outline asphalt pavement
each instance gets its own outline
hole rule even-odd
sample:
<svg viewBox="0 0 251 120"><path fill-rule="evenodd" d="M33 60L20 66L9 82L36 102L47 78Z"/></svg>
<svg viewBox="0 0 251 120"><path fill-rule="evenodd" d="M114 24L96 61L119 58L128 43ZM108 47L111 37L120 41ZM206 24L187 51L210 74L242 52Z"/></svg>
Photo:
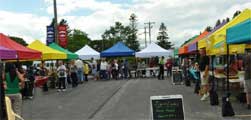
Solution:
<svg viewBox="0 0 251 120"><path fill-rule="evenodd" d="M76 88L68 88L66 92L59 92L50 89L47 93L42 92L40 88L35 89L36 94L33 100L25 100L23 103L23 117L27 120L151 120L150 111L150 96L163 95L168 95L179 94L183 95L185 114L186 120L250 120L251 118L246 116L238 117L229 117L225 118L221 116L221 105L217 106L210 106L209 101L200 101L200 97L193 93L193 87L187 87L183 85L173 85L169 79L163 80L158 80L155 78L137 78L139 79L121 80L95 81L90 81L86 83L80 85ZM237 115L251 115L251 111L246 109L244 105L242 105L235 101L233 104L233 106Z"/></svg>

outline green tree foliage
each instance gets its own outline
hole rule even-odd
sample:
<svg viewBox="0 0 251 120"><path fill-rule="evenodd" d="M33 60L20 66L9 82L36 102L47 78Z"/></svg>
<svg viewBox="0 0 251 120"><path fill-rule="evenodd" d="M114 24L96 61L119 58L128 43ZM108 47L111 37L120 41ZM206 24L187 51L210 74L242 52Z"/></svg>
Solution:
<svg viewBox="0 0 251 120"><path fill-rule="evenodd" d="M219 19L216 21L215 28L221 24L221 20Z"/></svg>
<svg viewBox="0 0 251 120"><path fill-rule="evenodd" d="M234 18L240 14L242 12L238 10L234 13L233 18Z"/></svg>
<svg viewBox="0 0 251 120"><path fill-rule="evenodd" d="M131 15L129 19L130 23L129 26L125 27L125 31L127 36L126 45L130 48L137 51L139 50L139 42L137 40L137 31L138 33L137 26L137 17L134 13L132 14Z"/></svg>
<svg viewBox="0 0 251 120"><path fill-rule="evenodd" d="M101 44L103 49L104 50L112 46L118 42L119 41L120 41L126 44L128 47L137 51L139 50L139 42L137 40L137 18L135 14L132 14L129 19L130 20L130 24L128 26L124 26L121 22L115 22L115 25L110 27L109 29L105 30L105 31L102 35L102 40Z"/></svg>
<svg viewBox="0 0 251 120"><path fill-rule="evenodd" d="M168 41L169 37L168 36L166 27L164 23L161 23L159 30L159 32L157 38L158 42L156 43L163 48L168 49L170 49L172 46L171 42Z"/></svg>
<svg viewBox="0 0 251 120"><path fill-rule="evenodd" d="M17 37L13 36L9 36L9 38L24 46L27 46L28 45L24 39L22 38Z"/></svg>
<svg viewBox="0 0 251 120"><path fill-rule="evenodd" d="M210 32L212 31L212 27L211 26L207 26L205 30L205 31Z"/></svg>
<svg viewBox="0 0 251 120"><path fill-rule="evenodd" d="M89 43L90 41L90 37L89 39L88 34L80 30L76 29L75 29L70 33L68 35L68 44L67 49L73 52L75 52L83 47L84 45Z"/></svg>

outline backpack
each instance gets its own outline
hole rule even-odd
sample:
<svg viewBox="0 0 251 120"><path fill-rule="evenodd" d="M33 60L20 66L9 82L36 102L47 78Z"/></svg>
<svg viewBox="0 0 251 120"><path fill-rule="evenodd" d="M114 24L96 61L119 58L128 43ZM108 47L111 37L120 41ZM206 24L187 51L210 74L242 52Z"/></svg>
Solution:
<svg viewBox="0 0 251 120"><path fill-rule="evenodd" d="M61 69L60 71L59 69L59 75L60 77L64 77L65 75L65 70Z"/></svg>

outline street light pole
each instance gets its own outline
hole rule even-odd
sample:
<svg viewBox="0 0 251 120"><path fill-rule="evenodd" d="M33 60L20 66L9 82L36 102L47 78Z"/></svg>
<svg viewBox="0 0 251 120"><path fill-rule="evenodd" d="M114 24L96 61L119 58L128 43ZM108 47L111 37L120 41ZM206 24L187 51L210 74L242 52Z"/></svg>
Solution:
<svg viewBox="0 0 251 120"><path fill-rule="evenodd" d="M55 37L55 41L58 45L59 43L58 38L58 34L57 25L58 27L57 22L57 5L56 0L53 0L54 8L54 25Z"/></svg>

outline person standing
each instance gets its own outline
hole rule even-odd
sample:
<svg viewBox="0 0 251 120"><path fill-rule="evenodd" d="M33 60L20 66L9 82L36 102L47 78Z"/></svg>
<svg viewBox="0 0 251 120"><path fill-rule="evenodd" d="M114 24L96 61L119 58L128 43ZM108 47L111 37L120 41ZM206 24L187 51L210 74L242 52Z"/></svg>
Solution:
<svg viewBox="0 0 251 120"><path fill-rule="evenodd" d="M83 65L84 71L85 81L88 82L88 77L89 71L90 73L89 67L87 63L84 63L84 67Z"/></svg>
<svg viewBox="0 0 251 120"><path fill-rule="evenodd" d="M173 67L172 63L172 59L171 58L167 59L166 63L165 64L165 65L167 69L167 76L171 77L172 75L172 65Z"/></svg>
<svg viewBox="0 0 251 120"><path fill-rule="evenodd" d="M128 77L128 68L129 70L128 60L126 59L125 58L123 64L123 68L124 78L127 79Z"/></svg>
<svg viewBox="0 0 251 120"><path fill-rule="evenodd" d="M83 78L84 80L83 75L83 64L82 60L78 59L75 63L75 64L77 68L77 72L78 82L82 84L83 82Z"/></svg>
<svg viewBox="0 0 251 120"><path fill-rule="evenodd" d="M251 102L250 104L251 100L250 98L251 88L251 61L250 63L251 59L251 51L247 51L247 53L244 59L244 65L245 75L245 79L244 83L246 95L247 107L249 109L251 109L251 104L250 106Z"/></svg>
<svg viewBox="0 0 251 120"><path fill-rule="evenodd" d="M206 50L204 49L200 49L200 53L201 57L199 62L199 66L201 78L201 87L203 91L203 95L201 99L203 101L207 99L209 95L209 58L210 57L206 56Z"/></svg>
<svg viewBox="0 0 251 120"><path fill-rule="evenodd" d="M159 72L158 79L160 80L164 80L164 56L162 56L159 62Z"/></svg>
<svg viewBox="0 0 251 120"><path fill-rule="evenodd" d="M48 76L48 70L45 66L45 64L43 60L40 65L39 74L39 76L46 77L44 76ZM43 86L43 90L44 92L48 91L48 87L47 83L48 85L47 81L46 81Z"/></svg>
<svg viewBox="0 0 251 120"><path fill-rule="evenodd" d="M70 69L69 72L70 70L70 75L72 82L72 87L77 87L78 83L77 72L77 65L76 67L75 62L76 61L72 60L69 68Z"/></svg>
<svg viewBox="0 0 251 120"><path fill-rule="evenodd" d="M91 70L92 68L91 72L92 70L93 79L96 80L97 78L96 73L97 75L97 64L96 60L93 59L95 58L91 58L92 64L91 68L92 66Z"/></svg>
<svg viewBox="0 0 251 120"><path fill-rule="evenodd" d="M107 79L107 73L108 65L105 59L106 58L103 58L100 64L100 71L101 79Z"/></svg>
<svg viewBox="0 0 251 120"><path fill-rule="evenodd" d="M62 92L66 91L66 84L67 70L63 62L64 61L59 61L59 65L57 69L58 77L59 81L59 85L58 92L64 91Z"/></svg>
<svg viewBox="0 0 251 120"><path fill-rule="evenodd" d="M22 96L20 91L24 86L25 79L24 78L24 74L16 68L15 64L11 63L6 63L5 68L5 72L4 72L2 77L3 77L5 89L5 95L10 98L12 106L12 108L17 115L21 116L22 110Z"/></svg>

